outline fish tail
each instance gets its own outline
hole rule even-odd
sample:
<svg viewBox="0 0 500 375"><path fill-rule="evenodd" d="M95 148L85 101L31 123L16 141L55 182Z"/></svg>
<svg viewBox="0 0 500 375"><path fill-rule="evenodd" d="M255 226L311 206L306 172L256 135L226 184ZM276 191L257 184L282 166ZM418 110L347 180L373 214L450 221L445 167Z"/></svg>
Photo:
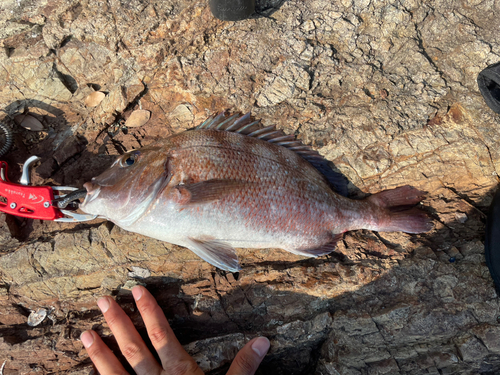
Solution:
<svg viewBox="0 0 500 375"><path fill-rule="evenodd" d="M418 209L414 206L424 199L426 193L410 186L404 186L380 192L371 196L366 200L384 210L384 217L380 222L376 230L388 232L397 231L402 231L408 233L421 233L430 231L433 227L431 220L426 213Z"/></svg>

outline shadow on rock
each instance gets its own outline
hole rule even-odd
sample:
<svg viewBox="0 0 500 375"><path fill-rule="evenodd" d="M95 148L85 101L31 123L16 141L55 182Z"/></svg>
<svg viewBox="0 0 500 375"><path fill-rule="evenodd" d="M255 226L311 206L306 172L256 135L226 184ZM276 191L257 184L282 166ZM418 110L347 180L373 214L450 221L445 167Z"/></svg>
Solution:
<svg viewBox="0 0 500 375"><path fill-rule="evenodd" d="M493 335L500 332L496 321L499 311L498 300L482 259L481 249L477 248L454 263L437 259L419 251L372 282L335 298L324 298L303 293L280 291L280 283L255 283L251 285L238 284L233 275L218 271L212 274L217 293L207 293L213 283L206 281L206 290L194 296L182 292L193 285L170 278L150 278L143 280L164 310L179 339L205 368L211 374L224 374L236 352L233 342L263 334L271 339L272 348L259 370L258 374L320 374L330 367L342 372L363 373L372 369L389 369L391 373L405 373L413 370L428 371L434 368L449 373L467 373L471 362L483 357L480 367L476 371L499 371L500 362L491 360L500 351ZM291 272L295 267L303 270L320 265L329 270L332 277L338 276L339 260L331 258L270 265L259 267L259 272L271 272L272 267L284 273ZM117 300L132 318L144 338L148 337L130 294L117 295ZM376 268L376 263L361 262L366 269ZM111 337L106 341L115 351L118 347ZM359 262L351 267L360 267Z"/></svg>

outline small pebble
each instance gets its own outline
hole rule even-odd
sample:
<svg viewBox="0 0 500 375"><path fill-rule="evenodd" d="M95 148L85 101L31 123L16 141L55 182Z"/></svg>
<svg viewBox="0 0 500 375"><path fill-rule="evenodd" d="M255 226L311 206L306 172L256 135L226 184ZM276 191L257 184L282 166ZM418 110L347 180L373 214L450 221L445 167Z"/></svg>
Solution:
<svg viewBox="0 0 500 375"><path fill-rule="evenodd" d="M47 316L47 310L43 308L41 308L36 311L32 311L28 318L28 325L33 327L39 325Z"/></svg>
<svg viewBox="0 0 500 375"><path fill-rule="evenodd" d="M105 97L106 96L103 92L97 91L96 91L87 96L87 97L84 102L84 104L88 107L94 107L98 106Z"/></svg>
<svg viewBox="0 0 500 375"><path fill-rule="evenodd" d="M464 213L458 212L454 214L458 222L463 224L464 223L468 220L468 216Z"/></svg>
<svg viewBox="0 0 500 375"><path fill-rule="evenodd" d="M142 126L148 122L150 118L150 111L146 110L135 110L125 122L125 126L130 127L138 127Z"/></svg>
<svg viewBox="0 0 500 375"><path fill-rule="evenodd" d="M37 119L35 117L28 115L19 115L14 118L15 120L18 124L26 129L33 131L42 131L44 128L43 124Z"/></svg>
<svg viewBox="0 0 500 375"><path fill-rule="evenodd" d="M132 272L131 270L128 274L129 277L143 279L143 278L147 278L151 276L151 272L148 269L134 266L132 266Z"/></svg>

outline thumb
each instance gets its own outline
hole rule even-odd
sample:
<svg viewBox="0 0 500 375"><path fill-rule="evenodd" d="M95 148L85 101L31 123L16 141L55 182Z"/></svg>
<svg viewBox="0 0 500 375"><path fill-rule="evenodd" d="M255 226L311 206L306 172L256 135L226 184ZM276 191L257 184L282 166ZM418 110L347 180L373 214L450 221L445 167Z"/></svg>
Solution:
<svg viewBox="0 0 500 375"><path fill-rule="evenodd" d="M237 354L230 367L226 375L253 375L262 361L270 347L270 343L268 339L264 337L257 337L248 342Z"/></svg>

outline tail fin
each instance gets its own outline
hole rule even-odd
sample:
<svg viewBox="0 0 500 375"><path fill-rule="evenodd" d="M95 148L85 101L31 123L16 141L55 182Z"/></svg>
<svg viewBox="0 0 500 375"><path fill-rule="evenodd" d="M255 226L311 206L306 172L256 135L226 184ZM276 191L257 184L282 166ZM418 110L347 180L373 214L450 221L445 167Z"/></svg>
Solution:
<svg viewBox="0 0 500 375"><path fill-rule="evenodd" d="M412 207L425 198L425 192L419 190L410 186L403 186L397 188L380 192L370 196L367 200L385 210L388 217L377 230L389 232L394 231L401 231L409 233L421 233L430 231L433 227L431 220L422 210Z"/></svg>

